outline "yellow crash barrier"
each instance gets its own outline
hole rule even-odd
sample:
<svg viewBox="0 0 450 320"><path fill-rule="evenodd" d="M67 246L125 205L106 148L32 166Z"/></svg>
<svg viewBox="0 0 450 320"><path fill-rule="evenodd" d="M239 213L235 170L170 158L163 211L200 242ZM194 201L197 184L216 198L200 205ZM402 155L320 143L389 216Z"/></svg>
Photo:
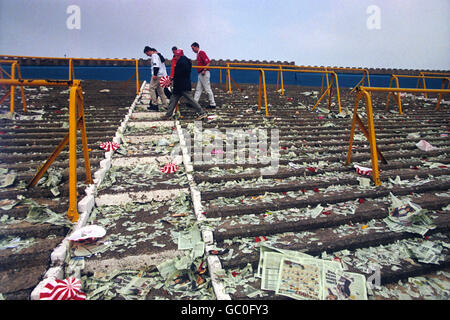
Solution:
<svg viewBox="0 0 450 320"><path fill-rule="evenodd" d="M258 71L259 73L259 78L258 101L258 111L260 111L262 107L262 99L264 96L265 114L266 116L270 116L269 115L267 100L267 94L265 76L265 72L264 74L265 69L259 68L255 68L233 67L213 66L209 66L206 68L211 69L227 70L229 73L229 70L239 70ZM204 66L193 66L195 65L191 66L194 68L203 69L206 67Z"/></svg>
<svg viewBox="0 0 450 320"><path fill-rule="evenodd" d="M400 89L399 82L399 78L419 78L424 80L427 79L442 79L441 90L445 89L446 83L449 90L450 84L450 77L428 76L420 75L422 76L400 75L391 75L390 83L388 88L393 88ZM386 111L388 111L391 94L399 109L399 113L403 115L400 92L388 92L386 104ZM439 93L437 104L434 110L438 110L440 106L444 92ZM425 97L427 97L427 89L419 89L414 93L424 93ZM393 83L395 83L395 87L393 87ZM424 90L426 91L419 91ZM425 87L425 81L424 84Z"/></svg>
<svg viewBox="0 0 450 320"><path fill-rule="evenodd" d="M420 72L417 81L416 88L420 89L420 83L422 83L422 88L425 89L426 89L426 76L437 76L450 77L450 73L429 72ZM427 93L424 94L425 98L429 98L428 97Z"/></svg>
<svg viewBox="0 0 450 320"><path fill-rule="evenodd" d="M26 59L32 59L65 60L69 62L69 69L68 80L75 80L74 69L74 61L80 60L95 61L122 61L135 62L135 66L136 70L134 74L126 81L125 86L132 78L136 77L136 94L139 94L140 84L139 86L139 82L138 59L119 59L103 58L105 59L97 58L78 58L56 57L52 57L30 56L6 55L0 55L0 59L3 58Z"/></svg>
<svg viewBox="0 0 450 320"><path fill-rule="evenodd" d="M374 126L372 102L370 92L388 92L400 94L401 93L431 93L446 94L450 93L450 90L446 89L421 89L399 88L371 87L367 87L361 86L356 89L356 95L353 116L352 125L350 134L348 152L347 154L346 165L349 165L351 161L351 157L354 135L357 124L366 137L370 144L370 149L372 169L372 179L376 186L382 185L379 177L378 158L379 156L383 163L388 163L380 151L377 146ZM363 122L358 114L358 109L359 103L363 98L366 103L367 125L367 130L365 127Z"/></svg>
<svg viewBox="0 0 450 320"><path fill-rule="evenodd" d="M0 60L0 79L5 79L4 75L5 76L10 79L15 80L16 78L16 71L20 81L21 77L20 66L17 61L13 60ZM13 113L15 109L15 92L16 86L10 86L10 90L0 99L0 104L4 102L9 95L10 98L10 112ZM24 112L27 112L27 108L25 95L23 86L20 86L21 91L21 95ZM1 64L11 64L11 74L8 74L1 66Z"/></svg>
<svg viewBox="0 0 450 320"><path fill-rule="evenodd" d="M43 166L38 171L27 187L34 187L67 144L69 144L69 208L67 214L68 218L73 222L77 222L79 217L77 207L77 165L76 154L77 132L78 128L81 134L86 176L86 183L91 184L93 183L91 172L86 132L82 89L79 80L67 81L28 80L0 79L0 85L15 86L43 86L70 87L69 110L69 132L55 149L52 154Z"/></svg>
<svg viewBox="0 0 450 320"><path fill-rule="evenodd" d="M280 73L285 72L306 73L310 73L325 74L327 77L327 89L326 89L313 107L313 111L316 108L326 95L328 95L328 104L329 110L331 107L331 99L333 92L333 85L335 82L336 88L336 97L337 99L339 112L341 112L340 92L339 88L339 84L337 74L333 71L320 70L298 69L302 66L296 66L290 65L288 66L295 69L285 69L278 67L281 65L271 64L255 64L250 63L247 65L253 65L258 66L263 65L267 68L254 68L232 67L223 67L217 66L213 68L220 69L226 69L228 74L227 78L228 88L228 92L231 93L231 82L230 70L262 70L262 77L266 78L264 77L264 71L279 71ZM331 74L332 78L331 83L329 81L328 75ZM266 67L270 67L275 66L279 69L268 68ZM260 77L260 88L259 93L261 90L261 74ZM237 63L229 63L226 65L239 64ZM283 81L282 83L282 92L284 92ZM265 88L264 93L265 98L267 98ZM264 82L264 88L267 86ZM266 112L266 116L268 116L268 112ZM258 109L260 109L260 104Z"/></svg>

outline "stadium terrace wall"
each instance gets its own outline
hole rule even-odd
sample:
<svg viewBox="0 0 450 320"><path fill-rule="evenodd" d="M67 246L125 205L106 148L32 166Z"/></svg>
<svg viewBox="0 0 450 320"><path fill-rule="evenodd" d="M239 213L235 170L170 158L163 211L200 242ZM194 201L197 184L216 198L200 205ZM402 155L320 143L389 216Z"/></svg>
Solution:
<svg viewBox="0 0 450 320"><path fill-rule="evenodd" d="M74 70L76 79L89 80L126 81L135 73L135 63L126 61L116 61L74 60ZM68 60L24 58L18 58L23 78L28 79L68 79ZM421 72L427 72L450 73L448 70L421 70L399 69L369 68L371 86L389 87L390 76L394 74L403 75L417 75ZM316 74L285 72L283 76L284 85L321 86L322 82L322 74ZM231 70L231 76L239 84L257 84L259 80L259 75L257 71ZM337 72L340 87L347 88L355 86L361 79L361 71L346 71L345 73ZM295 65L294 62L281 61L225 60L213 60L210 65L219 66L224 66L228 63L257 63L274 64ZM139 70L140 80L150 80L150 59L139 59ZM211 72L211 83L226 83L226 72L214 69ZM400 87L409 88L416 88L417 79L411 78L400 78ZM277 84L277 70L272 71L266 71L266 84ZM442 83L441 79L426 79L427 88L440 88ZM197 82L197 73L194 69L191 74L191 82ZM170 72L170 61L166 61L168 73ZM9 72L8 66L3 67Z"/></svg>

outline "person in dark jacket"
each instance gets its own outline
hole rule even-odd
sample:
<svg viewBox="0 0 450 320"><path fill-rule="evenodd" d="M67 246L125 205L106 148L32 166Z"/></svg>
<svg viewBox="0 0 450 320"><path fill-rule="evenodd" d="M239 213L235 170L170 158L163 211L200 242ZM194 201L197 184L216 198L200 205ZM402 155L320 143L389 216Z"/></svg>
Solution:
<svg viewBox="0 0 450 320"><path fill-rule="evenodd" d="M179 49L174 52L174 59L176 59L176 65L174 70L173 83L173 88L172 95L169 102L168 109L163 119L166 120L170 119L172 116L176 106L181 97L186 97L188 104L192 106L199 115L195 120L201 120L207 117L207 114L198 103L193 98L191 92L191 81L190 76L192 67L192 63L188 58L184 56L183 50Z"/></svg>

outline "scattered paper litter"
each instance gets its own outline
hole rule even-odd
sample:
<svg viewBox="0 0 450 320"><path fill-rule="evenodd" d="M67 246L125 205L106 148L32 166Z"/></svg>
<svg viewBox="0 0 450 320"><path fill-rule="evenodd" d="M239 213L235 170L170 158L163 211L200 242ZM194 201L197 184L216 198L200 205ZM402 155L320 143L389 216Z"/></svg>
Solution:
<svg viewBox="0 0 450 320"><path fill-rule="evenodd" d="M261 278L261 289L274 291L278 294L297 299L330 300L367 300L366 277L361 274L346 272L344 271L340 262L333 260L326 260L326 254L322 255L322 259L315 258L307 254L291 250L281 249L262 244L260 247L260 259L256 276Z"/></svg>
<svg viewBox="0 0 450 320"><path fill-rule="evenodd" d="M426 210L408 200L401 200L390 193L391 205L389 208L389 216L383 220L387 225L389 229L395 232L405 232L417 233L423 236L431 229L435 228L430 217L426 216Z"/></svg>
<svg viewBox="0 0 450 320"><path fill-rule="evenodd" d="M313 210L309 209L307 211L307 215L308 215L313 218L317 218L322 212L325 209L319 204L316 208L312 209Z"/></svg>
<svg viewBox="0 0 450 320"><path fill-rule="evenodd" d="M0 188L5 188L9 186L13 185L16 178L17 174L13 172L9 172L9 170L5 168L0 168Z"/></svg>
<svg viewBox="0 0 450 320"><path fill-rule="evenodd" d="M439 149L435 147L431 145L431 144L424 140L420 140L416 145L420 150L425 151L429 151L436 150Z"/></svg>
<svg viewBox="0 0 450 320"><path fill-rule="evenodd" d="M359 186L364 188L365 187L370 187L371 185L371 180L367 178L359 177L357 179L359 182Z"/></svg>
<svg viewBox="0 0 450 320"><path fill-rule="evenodd" d="M106 230L102 227L98 225L87 225L77 230L71 234L68 238L68 240L73 241L80 241L88 239L97 239L102 237L106 234Z"/></svg>

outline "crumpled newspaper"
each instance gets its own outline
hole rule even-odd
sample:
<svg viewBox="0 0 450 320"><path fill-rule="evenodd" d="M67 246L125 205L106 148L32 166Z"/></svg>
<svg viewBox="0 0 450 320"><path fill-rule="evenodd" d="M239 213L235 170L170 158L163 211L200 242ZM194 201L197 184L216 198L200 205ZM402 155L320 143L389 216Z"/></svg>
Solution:
<svg viewBox="0 0 450 320"><path fill-rule="evenodd" d="M398 232L408 232L421 234L423 236L431 229L436 227L433 223L432 219L425 213L428 212L416 204L412 203L409 199L401 200L390 193L391 205L389 208L389 216L383 220L391 231Z"/></svg>
<svg viewBox="0 0 450 320"><path fill-rule="evenodd" d="M420 140L416 145L420 150L425 151L429 151L436 150L439 149L435 147L431 145L431 144L424 140Z"/></svg>
<svg viewBox="0 0 450 320"><path fill-rule="evenodd" d="M6 168L0 168L0 188L5 188L14 184L15 178L16 180L17 174L14 172L10 171Z"/></svg>

